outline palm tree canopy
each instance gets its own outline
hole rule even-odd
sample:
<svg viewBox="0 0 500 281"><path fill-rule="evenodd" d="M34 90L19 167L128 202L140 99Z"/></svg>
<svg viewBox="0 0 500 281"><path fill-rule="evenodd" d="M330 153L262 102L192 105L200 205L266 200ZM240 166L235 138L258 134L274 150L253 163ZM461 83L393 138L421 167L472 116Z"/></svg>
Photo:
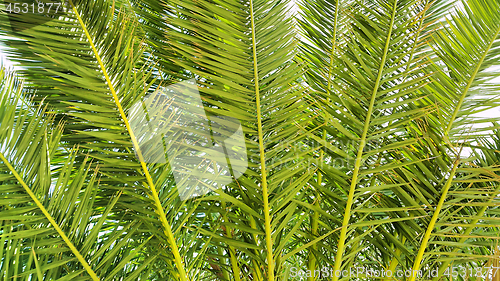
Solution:
<svg viewBox="0 0 500 281"><path fill-rule="evenodd" d="M51 1L3 0L0 16L0 37L6 56L16 68L0 67L0 278L7 280L262 280L348 280L358 278L377 280L381 277L410 280L499 280L500 195L500 130L497 118L486 113L499 107L500 0L269 0L167 0L133 0Z"/></svg>

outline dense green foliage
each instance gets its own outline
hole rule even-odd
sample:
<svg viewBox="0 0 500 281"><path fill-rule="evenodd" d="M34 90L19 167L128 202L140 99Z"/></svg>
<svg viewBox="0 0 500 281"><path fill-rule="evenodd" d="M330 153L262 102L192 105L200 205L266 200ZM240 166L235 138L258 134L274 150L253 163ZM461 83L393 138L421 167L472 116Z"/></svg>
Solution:
<svg viewBox="0 0 500 281"><path fill-rule="evenodd" d="M445 0L196 0L96 0L69 2L68 13L25 29L12 29L6 13L0 15L0 32L10 60L18 64L16 72L0 69L0 280L267 280L319 280L318 276L298 277L297 271L343 271L351 268L436 271L442 280L451 280L450 267L473 270L473 276L458 276L452 280L485 280L474 275L483 267L500 266L497 240L500 236L500 131L495 119L481 118L482 113L499 105L500 84L491 81L499 75L500 47L500 0L463 0L461 5ZM207 116L227 116L241 121L247 148L248 168L243 175L205 195L181 201L169 163L145 163L126 115L134 104L160 87L195 78ZM429 280L426 275L382 280ZM350 276L323 276L325 280L354 279Z"/></svg>

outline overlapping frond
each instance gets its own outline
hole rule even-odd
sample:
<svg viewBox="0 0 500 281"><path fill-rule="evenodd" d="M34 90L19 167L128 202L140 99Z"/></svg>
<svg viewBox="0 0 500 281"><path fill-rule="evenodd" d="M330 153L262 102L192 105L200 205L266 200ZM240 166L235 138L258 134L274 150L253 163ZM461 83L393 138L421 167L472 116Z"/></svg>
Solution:
<svg viewBox="0 0 500 281"><path fill-rule="evenodd" d="M432 109L429 104L418 102L423 96L420 90L428 81L428 77L423 74L425 53L422 47L425 41L429 21L427 13L431 6L420 1L376 1L372 3L349 3L347 24L352 26L343 28L347 30L342 36L345 43L337 45L338 50L331 54L319 68L315 63L311 71L322 77L322 68L333 68L334 75L321 84L332 85L319 88L326 93L322 101L324 105L325 131L313 137L324 149L325 159L334 163L338 159L347 159L339 165L332 166L321 163L320 169L328 183L315 185L322 197L334 196L331 200L346 200L340 204L332 204L343 215L334 223L341 227L338 234L334 271L351 264L354 256L348 254L351 250L355 252L369 240L369 233L357 232L358 227L383 224L384 220L377 220L372 216L357 212L357 209L374 208L369 199L375 190L379 192L391 186L374 186L376 174L406 165L407 161L386 156L392 151L398 151L413 144L416 139L400 137L405 134L405 127L413 119L422 118ZM351 223L352 218L356 218L357 223ZM319 28L309 24L307 28ZM311 58L317 56L313 53L309 52ZM312 85L320 83L311 80ZM432 9L428 15L433 15ZM338 1L339 8L342 1Z"/></svg>
<svg viewBox="0 0 500 281"><path fill-rule="evenodd" d="M5 74L2 69L0 73L0 114L1 118L0 127L1 192L0 223L1 242L0 251L0 275L4 278L18 278L18 280L46 279L57 280L102 280L109 274L125 277L140 274L138 267L130 262L142 260L147 263L156 257L149 257L139 254L126 258L120 255L130 250L129 246L136 243L130 239L131 234L130 229L137 229L141 223L135 222L128 224L129 234L123 230L124 225L114 224L110 214L118 200L120 191L108 199L110 203L104 208L94 205L98 196L99 171L91 166L88 158L81 163L75 165L76 149L67 154L61 151L60 141L63 129L62 125L54 126L53 115L44 110L41 103L38 107L25 100L22 94L22 85L10 74ZM141 251L140 245L136 250Z"/></svg>
<svg viewBox="0 0 500 281"><path fill-rule="evenodd" d="M18 75L23 87L11 76L2 76L0 119L1 200L0 217L0 277L28 280L255 280L319 280L316 275L294 276L289 268L330 273L357 267L411 270L438 269L440 277L453 264L482 267L496 250L492 245L498 234L498 132L476 127L493 118L476 118L477 114L498 105L495 64L498 57L500 3L496 0L466 0L462 8L447 12L455 1L437 0L321 0L317 1L211 0L119 0L68 1L67 13L57 18L37 18L39 24L10 29L8 21L0 21L10 59L20 64ZM473 155L464 158L465 144L471 147ZM349 276L327 275L330 280L349 279Z"/></svg>
<svg viewBox="0 0 500 281"><path fill-rule="evenodd" d="M175 3L165 2L158 6L140 1L137 6L148 21L149 29L164 29L165 37L154 36L148 41L161 64L171 62L174 66L164 67L166 74L177 79L196 79L206 112L213 116L227 116L240 120L245 134L248 153L249 169L231 185L216 191L216 195L201 199L208 213L213 204L224 206L220 214L220 224L215 224L211 230L204 230L220 248L221 243L227 243L226 259L221 257L222 252L209 252L210 265L220 271L214 270L215 275L227 276L227 271L231 271L237 280L249 274L258 280L273 279L281 266L280 256L286 248L288 237L284 235L291 226L288 221L295 217L296 208L292 200L308 180L303 158L294 146L299 145L310 120L306 119L304 103L306 95L298 82L302 70L293 60L296 43L291 20L287 15L289 9L286 1L254 1L247 3L237 1L201 2L191 3L176 1ZM168 72L177 67L183 71L174 73ZM168 21L162 22L162 17L167 17ZM251 210L256 212L243 214ZM243 215L239 219L236 214Z"/></svg>
<svg viewBox="0 0 500 281"><path fill-rule="evenodd" d="M63 143L69 145L79 145L81 152L89 154L100 167L100 173L104 176L101 181L99 197L96 204L105 206L109 204L108 198L118 190L125 189L113 214L121 218L120 223L126 224L136 219L137 213L147 217L152 216L157 218L144 221L153 233L171 247L172 251L162 251L168 262L174 260L181 279L186 280L183 263L170 225L164 211L160 197L167 196L171 190L171 185L164 185L166 194L160 194L161 187L155 186L158 175L153 178L146 164L136 159L134 152L140 154L124 112L149 90L151 83L151 70L142 62L144 49L134 31L138 23L133 21L133 17L120 11L118 7L108 1L85 2L77 5L70 0L67 15L27 30L9 32L14 39L8 41L7 45L12 48L10 59L19 62L24 68L20 73L37 100L45 99L56 111L56 120L63 120L67 123L62 139ZM159 232L155 224L159 221L162 227ZM8 29L8 23L2 22L3 28ZM143 233L139 232L138 237L144 237ZM178 204L172 207L180 208Z"/></svg>
<svg viewBox="0 0 500 281"><path fill-rule="evenodd" d="M435 52L436 57L432 59L436 69L436 74L433 78L433 83L429 85L434 96L439 109L436 113L444 130L444 135L452 141L464 140L464 135L484 132L490 129L485 123L491 123L492 119L481 116L482 112L498 106L498 86L490 81L498 75L498 70L495 66L499 58L500 30L499 10L500 4L496 1L463 1L463 8L457 8L443 24L443 28L433 35L434 40L432 46Z"/></svg>

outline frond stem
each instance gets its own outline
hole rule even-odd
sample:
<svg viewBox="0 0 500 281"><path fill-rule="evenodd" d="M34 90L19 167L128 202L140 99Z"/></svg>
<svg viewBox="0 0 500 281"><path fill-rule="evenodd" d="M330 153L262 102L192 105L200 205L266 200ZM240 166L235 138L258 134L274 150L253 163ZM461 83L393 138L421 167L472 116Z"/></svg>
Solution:
<svg viewBox="0 0 500 281"><path fill-rule="evenodd" d="M356 189L363 153L370 124L371 118L381 79L382 79L383 73L392 35L396 13L398 0L394 0L394 2L390 25L385 45L382 59L380 65L377 78L373 90L365 121L364 127L360 141L359 148L357 154L356 160L349 192L340 235L337 250L334 267L334 273L339 272L341 267L349 223L351 215L351 209L353 204L355 191ZM334 274L332 280L335 281L339 280L340 275Z"/></svg>
<svg viewBox="0 0 500 281"><path fill-rule="evenodd" d="M462 93L458 103L454 110L454 111L451 118L445 131L445 136L449 136L448 135L453 126L454 121L455 121L464 101L468 92L474 81L484 61L492 47L497 38L500 34L500 23L499 25L487 48L485 50L481 58L478 62L474 71L469 79L467 86L465 88Z"/></svg>
<svg viewBox="0 0 500 281"><path fill-rule="evenodd" d="M136 137L133 132L123 108L102 60L96 48L92 38L76 7L71 0L68 0L84 32L103 73L113 98L126 127L140 162L143 171L148 183L153 199L156 211L161 222L165 235L166 235L172 250L174 257L174 261L179 272L180 278L183 281L187 281L189 280L184 267L175 238L170 225L168 222L152 178L149 172Z"/></svg>
<svg viewBox="0 0 500 281"><path fill-rule="evenodd" d="M441 210L443 208L444 202L447 196L447 194L451 186L460 161L459 159L456 159L449 177L443 190L439 201L434 212L430 222L423 237L419 251L415 259L414 264L412 268L412 272L411 277L408 281L415 281L424 253L428 244L428 242L433 231Z"/></svg>
<svg viewBox="0 0 500 281"><path fill-rule="evenodd" d="M262 180L261 184L262 188L264 209L265 225L265 233L268 269L267 279L270 281L274 280L274 266L273 249L272 234L270 212L268 195L267 178L265 159L265 154L263 137L262 122L260 99L259 82L258 66L257 62L256 37L255 22L254 17L253 0L250 0L250 12L252 35L253 67L254 65L254 77L256 100L256 104L258 127L258 135L261 169L261 174Z"/></svg>
<svg viewBox="0 0 500 281"><path fill-rule="evenodd" d="M484 205L477 214L478 219L475 219L470 222L471 227L470 225L464 232L463 237L459 240L458 244L462 244L466 242L465 241L469 239L468 237L471 233L477 226L476 226L480 220L479 218L483 217L486 212L489 208L489 205ZM443 276L443 274L446 269L450 265L451 261L444 261L441 265L439 269L437 277L438 276ZM492 194L487 202L487 203L491 203L496 199L496 195L500 190L500 185L498 185L494 192ZM460 247L456 247L452 252L452 253L456 253L460 251L461 249ZM436 281L440 278L436 277L432 281Z"/></svg>
<svg viewBox="0 0 500 281"><path fill-rule="evenodd" d="M0 158L7 167L25 190L37 206L45 216L53 227L61 237L85 269L90 276L94 281L99 281L99 278L82 255L80 253L63 231L55 220L46 209L33 192L24 181L22 178L1 152L0 153Z"/></svg>

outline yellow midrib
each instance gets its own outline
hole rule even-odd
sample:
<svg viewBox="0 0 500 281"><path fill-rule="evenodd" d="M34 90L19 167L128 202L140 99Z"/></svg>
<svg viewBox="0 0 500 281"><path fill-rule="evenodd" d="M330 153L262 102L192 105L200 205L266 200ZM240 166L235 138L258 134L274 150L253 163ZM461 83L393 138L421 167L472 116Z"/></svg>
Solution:
<svg viewBox="0 0 500 281"><path fill-rule="evenodd" d="M61 237L68 246L78 260L83 266L87 272L94 281L99 281L100 279L92 269L85 259L80 253L63 231L54 219L35 195L10 163L4 156L0 151L0 158L25 190L37 206L42 212L48 220L53 227Z"/></svg>
<svg viewBox="0 0 500 281"><path fill-rule="evenodd" d="M161 204L159 197L152 178L149 172L138 143L129 123L126 115L109 76L87 28L73 2L69 0L69 2L84 32L91 47L95 57L99 64L120 114L124 122L140 162L143 171L148 183L150 190L152 194L157 213L164 229L164 231L171 246L174 257L174 261L179 272L180 278L183 281L187 281L189 280L184 267L171 227L166 218L166 215Z"/></svg>
<svg viewBox="0 0 500 281"><path fill-rule="evenodd" d="M364 126L357 155L350 188L342 225L341 233L339 237L337 251L334 266L334 272L338 272L340 269L342 264L342 260L349 223L351 215L351 210L354 199L354 195L356 188L364 148L366 143L366 139L375 102L378 90L386 60L392 34L396 13L398 0L395 0L391 17L390 27L389 29L382 59L379 69L377 78L373 90L369 107L367 113L367 115ZM340 277L335 274L331 280L336 281Z"/></svg>
<svg viewBox="0 0 500 281"><path fill-rule="evenodd" d="M497 39L500 34L500 23L490 43L486 49L485 50L481 58L478 62L474 71L469 79L467 86L464 89L457 105L455 108L451 118L445 131L445 136L449 136L448 135L451 130L464 101L468 92L478 73L483 63L492 47L494 43Z"/></svg>
<svg viewBox="0 0 500 281"><path fill-rule="evenodd" d="M252 35L252 46L254 70L254 78L256 99L258 130L259 151L260 155L262 183L261 181L263 197L265 224L266 246L267 254L268 272L267 279L270 281L274 281L274 266L273 249L272 236L270 212L268 199L267 176L266 170L263 137L260 102L259 79L257 60L256 41L256 36L253 6L253 1L250 0L250 11Z"/></svg>
<svg viewBox="0 0 500 281"><path fill-rule="evenodd" d="M423 258L424 253L433 230L437 221L440 212L443 206L449 190L453 181L453 177L454 177L458 167L459 159L457 159L454 163L452 170L445 186L442 192L440 199L429 224L424 235L419 251L415 259L414 264L412 268L412 275L409 281L415 281L417 273L420 268L420 264Z"/></svg>
<svg viewBox="0 0 500 281"><path fill-rule="evenodd" d="M426 7L419 22L418 29L417 28L418 31L415 37L416 39L412 47L409 59L407 65L406 70L408 70L415 54L415 50L419 42L419 38L422 31L423 22L426 17L427 10L429 9L428 1L425 2L425 7ZM394 272L399 262L397 256L399 256L401 251L398 247L395 252L397 253L393 257L390 263L389 271ZM404 77L402 83L405 83L410 75L409 74ZM394 279L391 277L387 277L386 280L388 281ZM403 235L402 240L406 239Z"/></svg>

